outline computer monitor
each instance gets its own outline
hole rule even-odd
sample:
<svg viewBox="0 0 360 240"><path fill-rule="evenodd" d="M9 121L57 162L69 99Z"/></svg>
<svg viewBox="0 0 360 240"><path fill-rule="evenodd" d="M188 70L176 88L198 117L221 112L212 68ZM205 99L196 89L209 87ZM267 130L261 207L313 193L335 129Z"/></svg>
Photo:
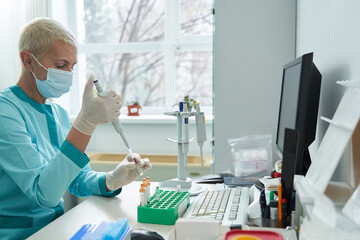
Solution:
<svg viewBox="0 0 360 240"><path fill-rule="evenodd" d="M315 138L318 114L318 110L322 76L313 62L313 53L308 53L284 65L283 72L281 95L278 119L276 142L276 151L282 160L282 157L285 134L285 128L294 129L298 131L298 144L297 155L295 161L295 174L305 175L311 163L310 155L308 149L308 148Z"/></svg>

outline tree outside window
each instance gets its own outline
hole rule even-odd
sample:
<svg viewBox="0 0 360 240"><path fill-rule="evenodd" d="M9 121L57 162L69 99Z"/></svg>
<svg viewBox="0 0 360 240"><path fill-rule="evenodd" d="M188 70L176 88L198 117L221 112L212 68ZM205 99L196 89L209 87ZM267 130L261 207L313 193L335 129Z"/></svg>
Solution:
<svg viewBox="0 0 360 240"><path fill-rule="evenodd" d="M203 106L212 106L212 35L213 29L212 0L85 0L78 5L78 23L80 47L79 52L82 57L79 58L86 70L83 76L78 76L84 78L92 73L100 80L104 88L112 88L122 96L124 104L130 99L138 98L143 108L152 107L168 108L187 95L197 100Z"/></svg>

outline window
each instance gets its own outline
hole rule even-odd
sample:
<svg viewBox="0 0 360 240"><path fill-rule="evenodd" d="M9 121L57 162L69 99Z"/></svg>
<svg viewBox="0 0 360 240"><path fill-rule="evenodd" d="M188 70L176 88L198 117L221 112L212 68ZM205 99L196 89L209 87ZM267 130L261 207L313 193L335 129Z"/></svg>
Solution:
<svg viewBox="0 0 360 240"><path fill-rule="evenodd" d="M88 75L93 74L101 83L104 88L112 88L122 96L124 104L136 98L140 101L143 108L142 114L163 114L164 110L172 108L179 101L187 95L197 100L207 112L211 114L212 98L212 35L213 31L212 0L104 0L85 0L76 2L77 35L80 44L78 57L79 65L77 69L78 85L74 87L78 93L70 97L71 101L81 103L82 90ZM72 107L69 111L73 114L78 112L80 106Z"/></svg>

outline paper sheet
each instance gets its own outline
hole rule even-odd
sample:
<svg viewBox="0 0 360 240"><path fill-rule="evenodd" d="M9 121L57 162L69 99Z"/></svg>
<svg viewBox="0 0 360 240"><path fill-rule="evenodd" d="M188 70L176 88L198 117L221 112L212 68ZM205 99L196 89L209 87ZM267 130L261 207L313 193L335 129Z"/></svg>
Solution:
<svg viewBox="0 0 360 240"><path fill-rule="evenodd" d="M351 197L347 202L343 209L342 210L343 214L350 218L353 221L360 227L360 185L359 185L354 192Z"/></svg>
<svg viewBox="0 0 360 240"><path fill-rule="evenodd" d="M351 137L360 117L360 92L355 89L347 89L335 113L331 123L317 151L312 158L312 163L305 177L313 187L323 194L334 172Z"/></svg>

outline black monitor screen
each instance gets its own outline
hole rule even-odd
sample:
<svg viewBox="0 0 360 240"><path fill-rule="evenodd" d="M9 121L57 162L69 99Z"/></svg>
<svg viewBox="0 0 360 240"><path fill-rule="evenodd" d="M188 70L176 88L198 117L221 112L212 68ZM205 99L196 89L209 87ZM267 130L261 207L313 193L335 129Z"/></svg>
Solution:
<svg viewBox="0 0 360 240"><path fill-rule="evenodd" d="M313 62L313 53L308 53L284 65L283 72L282 86L279 110L276 143L276 149L281 159L282 157L285 134L285 128L293 129L298 131L298 146L295 167L295 173L298 174L305 175L311 163L311 161L308 148L315 138L318 113L319 100L321 84L321 75Z"/></svg>
<svg viewBox="0 0 360 240"><path fill-rule="evenodd" d="M282 98L281 102L279 119L278 118L279 123L278 124L279 130L277 143L282 153L283 151L285 132L285 128L296 129L296 117L298 106L299 89L300 83L301 64L297 64L293 66L284 70L283 83Z"/></svg>

